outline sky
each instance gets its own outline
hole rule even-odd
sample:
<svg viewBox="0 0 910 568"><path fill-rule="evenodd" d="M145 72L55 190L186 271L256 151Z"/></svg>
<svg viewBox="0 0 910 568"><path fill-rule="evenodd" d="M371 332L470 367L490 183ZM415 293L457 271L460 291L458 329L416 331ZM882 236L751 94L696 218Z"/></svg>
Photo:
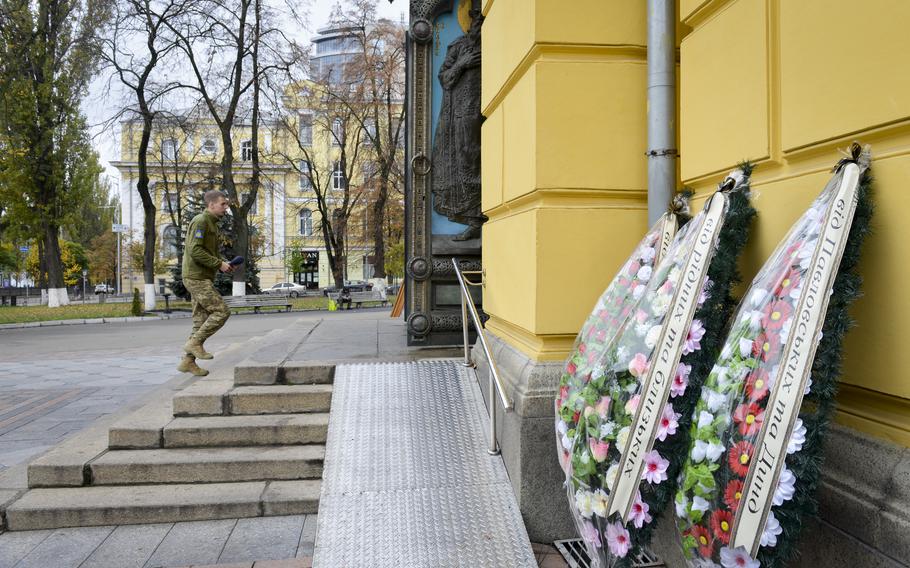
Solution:
<svg viewBox="0 0 910 568"><path fill-rule="evenodd" d="M110 162L119 159L119 148L120 132L115 126L103 127L104 123L117 114L125 93L116 89L116 81L110 81L109 75L103 74L95 78L88 90L88 95L83 103L83 108L91 128L93 144L99 154L112 190L116 195L120 177L116 169L110 166ZM299 0L309 14L306 28L297 30L295 34L300 41L307 41L319 29L326 25L333 7L337 4L338 0ZM374 0L378 17L399 21L403 17L406 21L409 0L395 0L390 4L388 0ZM106 88L109 83L112 89Z"/></svg>

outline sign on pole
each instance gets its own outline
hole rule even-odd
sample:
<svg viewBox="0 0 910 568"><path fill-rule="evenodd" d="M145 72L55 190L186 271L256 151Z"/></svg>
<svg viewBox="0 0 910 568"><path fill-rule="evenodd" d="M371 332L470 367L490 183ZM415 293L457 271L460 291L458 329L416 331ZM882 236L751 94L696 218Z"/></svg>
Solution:
<svg viewBox="0 0 910 568"><path fill-rule="evenodd" d="M121 224L115 223L113 224L112 225L112 232L117 233L127 233L128 231L128 225L124 224Z"/></svg>
<svg viewBox="0 0 910 568"><path fill-rule="evenodd" d="M25 253L29 252L29 247L24 245L25 246L20 246L19 249L20 252Z"/></svg>

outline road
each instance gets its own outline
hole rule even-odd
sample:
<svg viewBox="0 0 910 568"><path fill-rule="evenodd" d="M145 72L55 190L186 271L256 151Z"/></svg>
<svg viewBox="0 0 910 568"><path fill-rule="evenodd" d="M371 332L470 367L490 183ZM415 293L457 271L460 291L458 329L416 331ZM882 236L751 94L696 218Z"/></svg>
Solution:
<svg viewBox="0 0 910 568"><path fill-rule="evenodd" d="M29 461L100 418L115 412L174 376L182 345L192 325L189 319L0 330L0 473L15 465ZM326 312L301 313L297 312L234 316L205 346L216 353L228 346L288 325L300 318L318 318Z"/></svg>

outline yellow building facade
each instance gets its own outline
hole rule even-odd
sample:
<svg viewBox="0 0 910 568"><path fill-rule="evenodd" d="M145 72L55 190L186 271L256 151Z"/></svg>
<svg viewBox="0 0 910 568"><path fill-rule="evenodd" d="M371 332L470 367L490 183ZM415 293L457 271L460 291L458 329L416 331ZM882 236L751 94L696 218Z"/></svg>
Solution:
<svg viewBox="0 0 910 568"><path fill-rule="evenodd" d="M329 131L334 121L319 116L298 98L290 98L296 103L286 119L261 125L259 142L261 181L256 203L251 210L250 223L255 227L260 285L263 290L279 282L299 281L312 287L332 286L334 282L321 229L321 219L314 183L322 188L330 211L341 203L346 183L353 193L364 193L350 214L346 235L347 264L344 278L351 280L370 278L373 272L368 259L372 252L369 227L367 183L375 163L362 137L348 136L348 144L359 144L358 163L344 168L340 161L341 149ZM202 191L221 188L221 163L223 148L220 132L210 120L183 121L180 125L162 125L154 129L148 152L148 169L151 196L157 208L156 232L159 239L157 253L168 265L177 261L174 241L176 226L170 211L185 207L190 199L200 200ZM122 219L132 238L142 239L144 213L136 185L138 180L137 155L142 122L128 121L121 124L121 160L111 163L121 174L120 194ZM246 199L252 174L251 124L240 123L233 129L234 161L233 173L239 199ZM141 269L125 266L123 270L123 290L141 286L143 277ZM312 259L305 271L295 274L286 260L295 250ZM156 274L156 293L164 293L170 273ZM344 127L353 131L359 126L349 118ZM189 218L183 221L184 231Z"/></svg>
<svg viewBox="0 0 910 568"><path fill-rule="evenodd" d="M902 292L908 269L902 244L910 229L902 219L910 194L910 80L904 55L910 50L910 3L885 0L851 3L844 0L679 0L678 9L679 184L694 188L696 210L726 173L744 159L755 163L753 202L759 213L740 267L748 283L783 236L825 184L831 168L852 141L871 144L875 177L873 235L865 242L861 264L864 297L852 307L857 326L847 335L836 422L828 441L828 462L819 493L822 521L811 525L804 539L802 566L860 566L873 557L883 566L910 555L908 504L910 491L910 372L903 366L900 325L910 319L910 297ZM484 309L491 316L486 328L516 404L516 412L503 417L503 452L531 537L566 537L574 528L559 521L565 509L552 500L565 497L552 439L552 398L560 368L585 317L647 227L647 2L626 0L487 0L484 5L482 111L486 118L482 133L483 211L490 219L483 229ZM828 537L855 545L851 554L842 545L817 551Z"/></svg>

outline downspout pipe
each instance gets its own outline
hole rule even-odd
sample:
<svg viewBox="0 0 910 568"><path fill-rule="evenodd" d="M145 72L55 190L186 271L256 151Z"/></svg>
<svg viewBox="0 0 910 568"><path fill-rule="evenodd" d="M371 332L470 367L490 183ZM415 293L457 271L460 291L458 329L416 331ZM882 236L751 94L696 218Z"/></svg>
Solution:
<svg viewBox="0 0 910 568"><path fill-rule="evenodd" d="M648 45L647 49L648 67L648 224L652 226L667 209L676 188L676 176L678 151L676 147L677 131L676 76L676 0L648 0L647 7Z"/></svg>

